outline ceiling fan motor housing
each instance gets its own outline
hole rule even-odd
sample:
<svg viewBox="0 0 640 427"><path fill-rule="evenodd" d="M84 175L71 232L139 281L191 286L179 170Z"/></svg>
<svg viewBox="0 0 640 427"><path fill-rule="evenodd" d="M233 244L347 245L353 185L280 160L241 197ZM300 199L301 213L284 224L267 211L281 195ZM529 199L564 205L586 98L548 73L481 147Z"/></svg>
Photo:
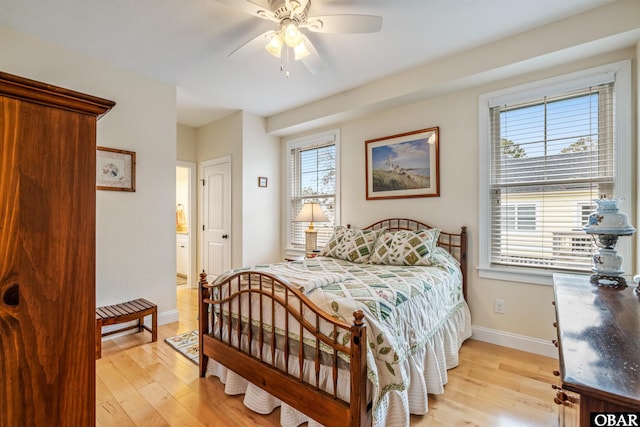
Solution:
<svg viewBox="0 0 640 427"><path fill-rule="evenodd" d="M269 0L269 7L277 19L281 21L284 19L290 19L298 24L306 23L307 15L310 5L310 1L300 0Z"/></svg>

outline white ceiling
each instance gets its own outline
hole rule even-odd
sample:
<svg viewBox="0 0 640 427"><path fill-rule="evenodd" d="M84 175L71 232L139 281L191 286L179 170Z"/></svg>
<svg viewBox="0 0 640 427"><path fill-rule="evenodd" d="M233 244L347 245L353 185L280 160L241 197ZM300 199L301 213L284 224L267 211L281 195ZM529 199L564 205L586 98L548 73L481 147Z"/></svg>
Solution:
<svg viewBox="0 0 640 427"><path fill-rule="evenodd" d="M212 0L0 0L0 25L13 29L129 70L176 85L178 123L198 127L240 109L266 117L459 52L463 51L612 2L611 0L313 0L309 15L348 14L369 14L383 17L382 32L371 34L307 34L324 60L325 70L312 75L299 63L290 64L290 78L280 72L280 61L261 49L247 58L236 60L227 58L234 49L266 30L275 29L275 24L246 14Z"/></svg>

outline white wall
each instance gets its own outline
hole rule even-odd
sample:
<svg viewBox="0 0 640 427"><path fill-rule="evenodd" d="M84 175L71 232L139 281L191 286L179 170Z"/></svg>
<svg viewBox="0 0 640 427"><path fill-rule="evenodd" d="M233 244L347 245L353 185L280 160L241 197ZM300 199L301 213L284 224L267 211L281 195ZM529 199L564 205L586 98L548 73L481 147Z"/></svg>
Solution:
<svg viewBox="0 0 640 427"><path fill-rule="evenodd" d="M176 156L177 160L192 162L197 162L197 129L192 127L179 124L177 124L177 149Z"/></svg>
<svg viewBox="0 0 640 427"><path fill-rule="evenodd" d="M280 148L279 137L265 135L265 122L264 118L244 112L243 119L243 245L242 265L249 265L280 261L280 242L279 238L281 185L280 178ZM267 187L258 187L258 176L268 177Z"/></svg>
<svg viewBox="0 0 640 427"><path fill-rule="evenodd" d="M137 156L136 177L136 192L97 191L96 246L96 296L98 305L108 305L142 297L158 304L160 323L177 320L175 282L175 172L176 150L176 91L174 86L159 82L25 36L0 27L0 70L115 101L117 105L98 122L97 145L135 151Z"/></svg>

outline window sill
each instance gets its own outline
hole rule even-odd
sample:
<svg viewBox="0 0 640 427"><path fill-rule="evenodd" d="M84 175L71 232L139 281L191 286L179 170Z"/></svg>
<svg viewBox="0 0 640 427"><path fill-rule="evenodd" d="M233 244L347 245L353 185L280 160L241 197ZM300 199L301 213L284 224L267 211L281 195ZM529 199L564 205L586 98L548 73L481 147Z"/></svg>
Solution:
<svg viewBox="0 0 640 427"><path fill-rule="evenodd" d="M515 282L519 282L531 284L553 286L553 274L557 272L552 270L540 271L532 270L524 268L519 268L515 269L506 267L502 268L492 267L493 268L481 267L477 267L479 277L483 278Z"/></svg>
<svg viewBox="0 0 640 427"><path fill-rule="evenodd" d="M291 247L286 247L284 253L284 258L288 259L299 258L304 258L306 254L304 249Z"/></svg>

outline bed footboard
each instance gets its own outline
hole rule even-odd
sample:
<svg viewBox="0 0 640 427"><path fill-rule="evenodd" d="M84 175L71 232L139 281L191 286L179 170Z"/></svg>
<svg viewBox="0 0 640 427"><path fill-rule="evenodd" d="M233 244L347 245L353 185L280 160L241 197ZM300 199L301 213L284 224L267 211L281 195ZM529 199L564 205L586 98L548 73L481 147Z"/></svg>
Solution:
<svg viewBox="0 0 640 427"><path fill-rule="evenodd" d="M327 426L356 426L371 425L371 412L367 404L366 330L363 311L355 311L352 325L332 318L317 307L301 292L286 281L268 273L248 271L233 274L222 281L208 284L205 272L201 272L199 286L200 376L205 377L209 357L213 359L244 378L317 421ZM339 387L339 377L349 375L349 399L345 398ZM321 385L321 370L332 375L328 384Z"/></svg>

